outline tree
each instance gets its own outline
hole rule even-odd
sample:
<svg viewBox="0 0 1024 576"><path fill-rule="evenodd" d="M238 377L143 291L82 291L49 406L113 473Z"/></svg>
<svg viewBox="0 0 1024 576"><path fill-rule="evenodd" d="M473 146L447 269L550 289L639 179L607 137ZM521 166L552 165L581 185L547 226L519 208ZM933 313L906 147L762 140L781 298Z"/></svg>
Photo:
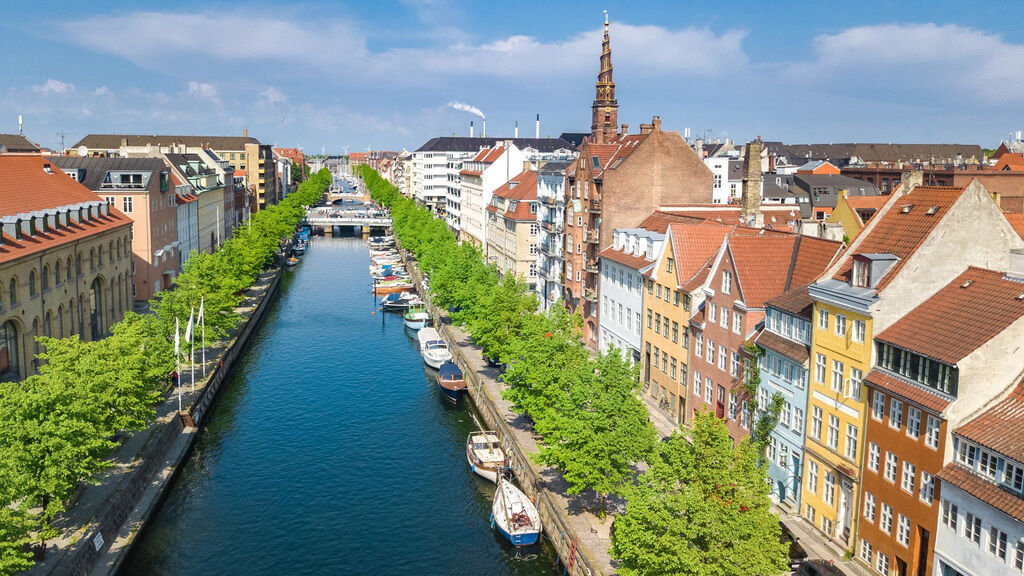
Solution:
<svg viewBox="0 0 1024 576"><path fill-rule="evenodd" d="M25 511L20 507L0 507L0 574L14 574L32 568L33 562L27 548L31 541L30 532L32 525ZM9 499L5 494L4 499Z"/></svg>
<svg viewBox="0 0 1024 576"><path fill-rule="evenodd" d="M484 355L498 361L509 358L510 346L513 340L519 337L530 317L537 311L538 303L535 295L522 280L511 274L507 274L495 287L486 291L482 296L479 313L469 322L474 341L483 351Z"/></svg>
<svg viewBox="0 0 1024 576"><path fill-rule="evenodd" d="M743 345L746 355L744 374L744 388L750 398L749 405L751 412L756 415L751 435L752 441L757 447L762 456L766 451L771 433L777 425L786 399L777 391L770 398L767 406L759 406L758 394L761 384L760 359L764 354L763 350L751 341Z"/></svg>
<svg viewBox="0 0 1024 576"><path fill-rule="evenodd" d="M630 492L625 514L617 518L612 536L612 555L620 561L620 575L629 576L775 576L787 569L787 546L780 541L781 531L777 519L771 512L764 468L758 466L759 452L748 439L734 446L725 425L710 412L700 412L695 417L690 443L677 433L672 436Z"/></svg>

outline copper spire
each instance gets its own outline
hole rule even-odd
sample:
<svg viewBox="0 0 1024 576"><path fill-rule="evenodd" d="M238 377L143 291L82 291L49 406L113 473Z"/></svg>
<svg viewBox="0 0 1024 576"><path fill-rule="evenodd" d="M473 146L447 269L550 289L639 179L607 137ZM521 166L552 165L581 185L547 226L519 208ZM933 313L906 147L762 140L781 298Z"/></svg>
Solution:
<svg viewBox="0 0 1024 576"><path fill-rule="evenodd" d="M596 100L599 102L605 102L614 101L615 97L614 92L614 84L612 74L613 68L611 58L611 53L609 31L609 22L607 10L605 10L604 33L602 48L602 53L600 59L600 70L596 90Z"/></svg>

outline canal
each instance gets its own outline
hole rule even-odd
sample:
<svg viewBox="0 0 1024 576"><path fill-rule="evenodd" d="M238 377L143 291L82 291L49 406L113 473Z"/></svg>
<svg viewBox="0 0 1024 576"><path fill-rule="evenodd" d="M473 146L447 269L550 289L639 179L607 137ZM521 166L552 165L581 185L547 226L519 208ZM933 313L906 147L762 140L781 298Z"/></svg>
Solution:
<svg viewBox="0 0 1024 576"><path fill-rule="evenodd" d="M368 256L363 240L352 238L315 238L299 267L286 272L279 295L220 396L191 455L120 571L129 575L260 574L301 574L534 575L559 573L551 546L533 546L518 553L489 527L492 485L471 473L465 460L464 441L476 425L468 406L451 407L444 403L417 351L414 334L405 330L397 314L382 315L369 293Z"/></svg>

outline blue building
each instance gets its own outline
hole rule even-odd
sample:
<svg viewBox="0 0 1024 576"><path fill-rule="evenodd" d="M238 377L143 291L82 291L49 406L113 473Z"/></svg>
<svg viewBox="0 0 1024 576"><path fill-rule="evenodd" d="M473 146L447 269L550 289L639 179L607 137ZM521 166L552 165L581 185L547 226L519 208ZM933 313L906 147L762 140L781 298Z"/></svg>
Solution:
<svg viewBox="0 0 1024 576"><path fill-rule="evenodd" d="M812 328L811 324L813 303L805 286L790 291L767 302L764 328L754 342L765 352L760 361L761 383L758 393L758 407L763 410L775 394L780 394L784 400L779 422L769 438L766 454L772 488L771 497L785 509L795 512L799 512L808 392L808 374Z"/></svg>

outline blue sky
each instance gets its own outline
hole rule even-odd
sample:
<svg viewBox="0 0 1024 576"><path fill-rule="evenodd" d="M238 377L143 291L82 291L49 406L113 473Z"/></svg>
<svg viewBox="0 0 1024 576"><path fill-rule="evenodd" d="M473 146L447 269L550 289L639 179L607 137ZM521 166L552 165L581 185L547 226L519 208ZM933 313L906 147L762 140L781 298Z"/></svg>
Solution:
<svg viewBox="0 0 1024 576"><path fill-rule="evenodd" d="M540 113L542 135L588 130L600 49L602 8L609 11L620 120L636 129L657 113L667 129L745 140L756 136L789 142L961 142L993 147L1012 131L1024 129L1024 30L1024 3L965 7L962 2L691 2L641 1L576 2L417 0L363 2L231 3L131 1L80 3L11 2L0 25L0 132L17 132L17 114L24 114L26 135L45 146L59 147L61 130L69 146L85 134L103 132L241 134L243 127L262 141L280 146L300 146L306 151L416 148L434 135L467 134L471 115L448 107L453 100L468 103L486 112L489 135L508 136L516 119L524 136L533 135L535 114Z"/></svg>

